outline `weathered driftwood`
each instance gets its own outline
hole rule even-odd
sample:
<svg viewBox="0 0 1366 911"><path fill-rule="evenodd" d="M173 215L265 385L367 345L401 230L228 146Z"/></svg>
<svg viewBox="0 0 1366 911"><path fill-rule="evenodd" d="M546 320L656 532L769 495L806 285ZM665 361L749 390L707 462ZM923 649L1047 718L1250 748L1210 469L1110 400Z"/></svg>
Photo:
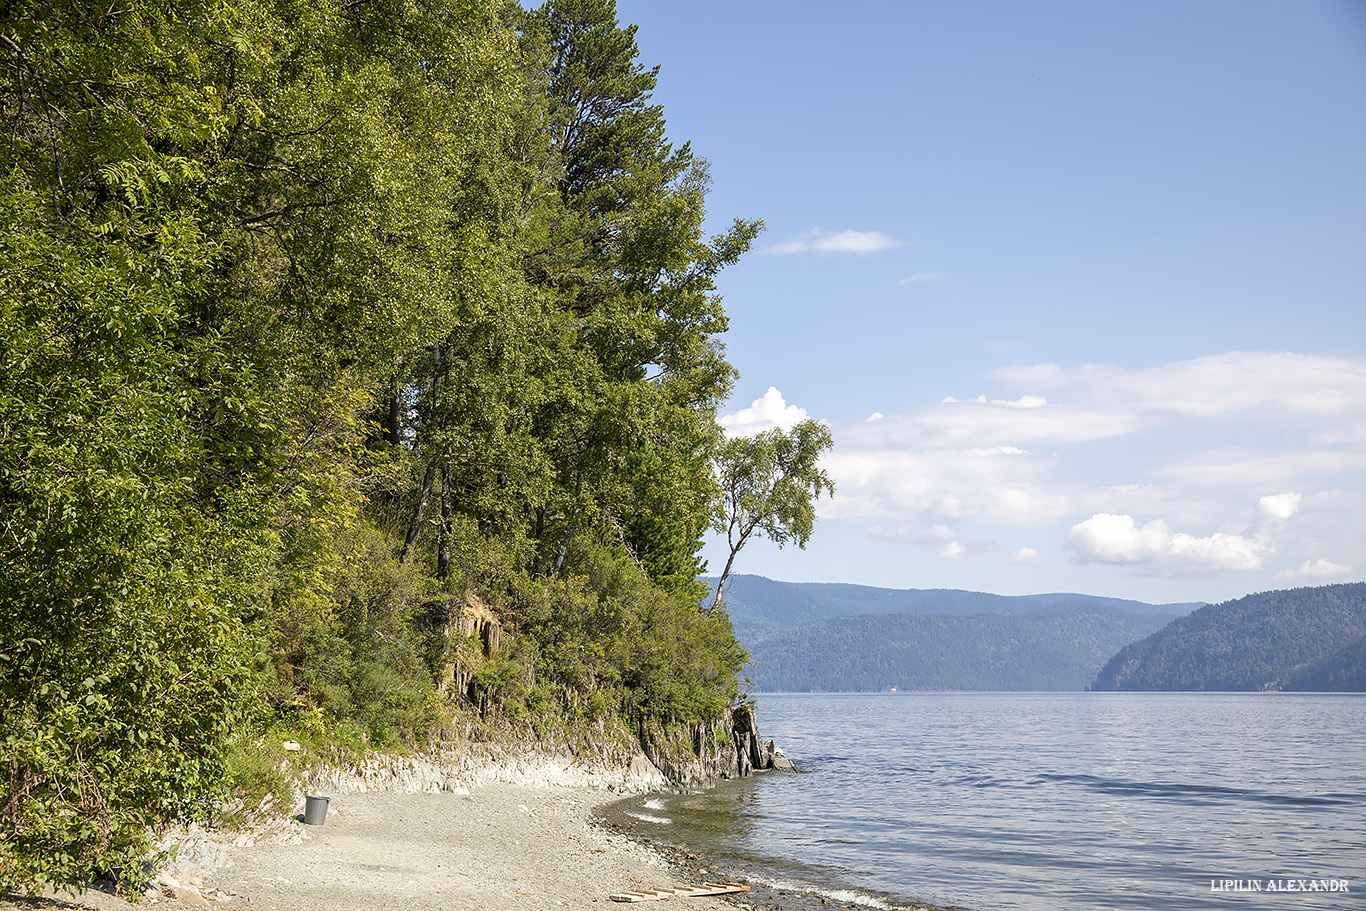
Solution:
<svg viewBox="0 0 1366 911"><path fill-rule="evenodd" d="M718 884L708 883L697 887L652 889L631 891L609 895L611 900L621 902L635 902L664 900L674 896L685 897L715 895L731 893L746 892L751 889L748 885L729 883Z"/></svg>

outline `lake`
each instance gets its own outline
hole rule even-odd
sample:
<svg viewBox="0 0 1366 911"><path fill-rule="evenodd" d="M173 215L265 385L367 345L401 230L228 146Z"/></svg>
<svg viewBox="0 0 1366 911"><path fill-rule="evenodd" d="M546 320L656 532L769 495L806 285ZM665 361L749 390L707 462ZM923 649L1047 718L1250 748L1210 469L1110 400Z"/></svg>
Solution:
<svg viewBox="0 0 1366 911"><path fill-rule="evenodd" d="M909 694L764 694L758 701L760 730L803 769L802 775L768 773L691 794L650 796L631 811L637 826L717 859L721 872L792 890L811 890L840 905L894 908L924 903L990 911L1096 911L1100 909L1366 909L1366 694L1149 693Z"/></svg>

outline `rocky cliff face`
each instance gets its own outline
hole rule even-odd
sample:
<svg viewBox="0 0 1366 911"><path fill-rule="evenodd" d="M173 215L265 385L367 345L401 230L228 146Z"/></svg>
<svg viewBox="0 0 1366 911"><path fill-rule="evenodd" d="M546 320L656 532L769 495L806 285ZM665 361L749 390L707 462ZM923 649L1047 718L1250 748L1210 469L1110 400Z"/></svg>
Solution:
<svg viewBox="0 0 1366 911"><path fill-rule="evenodd" d="M672 783L687 785L745 776L759 770L797 771L795 766L771 740L765 743L759 735L757 716L753 706L744 704L732 710L729 716L710 723L671 728L642 723L638 736L645 757Z"/></svg>
<svg viewBox="0 0 1366 911"><path fill-rule="evenodd" d="M528 732L509 729L494 717L488 721L489 702L470 685L481 664L495 658L514 632L479 595L469 592L460 596L439 598L427 605L422 627L431 634L431 664L438 670L442 693L462 693L480 720L467 723L464 735L442 746L436 760L448 773L419 775L423 788L450 789L473 768L507 770L530 766L553 770L551 778L587 774L592 781L610 782L612 789L649 790L668 784L690 785L744 776L759 770L797 771L775 743L761 740L754 706L741 705L707 723L665 725L655 721L641 721L633 732L628 721L618 718L600 724L597 732L585 738L550 737L538 731L534 743L526 740ZM365 781L383 780L407 788L408 771L381 771L378 767L364 772Z"/></svg>
<svg viewBox="0 0 1366 911"><path fill-rule="evenodd" d="M743 705L709 724L664 726L643 722L634 733L605 727L589 744L551 737L527 740L528 731L482 725L422 756L398 756L372 752L361 760L300 765L300 783L313 791L332 794L374 791L410 793L465 792L472 788L492 782L536 786L576 786L625 793L639 793L676 785L695 785L744 776L763 770L798 771L772 740L761 740L754 706Z"/></svg>

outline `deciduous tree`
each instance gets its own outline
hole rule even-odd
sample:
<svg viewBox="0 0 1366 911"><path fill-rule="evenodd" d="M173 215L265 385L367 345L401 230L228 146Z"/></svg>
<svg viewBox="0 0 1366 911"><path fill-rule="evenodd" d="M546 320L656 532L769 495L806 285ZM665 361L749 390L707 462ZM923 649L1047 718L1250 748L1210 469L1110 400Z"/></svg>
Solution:
<svg viewBox="0 0 1366 911"><path fill-rule="evenodd" d="M804 420L787 431L777 428L751 436L727 440L715 459L723 497L722 509L714 516L713 530L726 535L730 554L719 578L712 608L720 603L726 581L738 553L755 533L781 546L794 542L803 550L814 528L816 499L834 492L834 483L819 465L820 456L833 445L828 427L813 420Z"/></svg>

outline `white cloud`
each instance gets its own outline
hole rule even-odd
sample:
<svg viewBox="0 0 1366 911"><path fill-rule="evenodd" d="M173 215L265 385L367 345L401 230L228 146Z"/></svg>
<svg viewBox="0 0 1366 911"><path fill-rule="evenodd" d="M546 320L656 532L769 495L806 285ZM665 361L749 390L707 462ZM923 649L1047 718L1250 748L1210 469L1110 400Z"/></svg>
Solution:
<svg viewBox="0 0 1366 911"><path fill-rule="evenodd" d="M1271 549L1264 541L1238 535L1217 532L1207 537L1197 537L1184 533L1174 533L1161 518L1139 525L1131 516L1101 513L1073 526L1068 533L1067 546L1076 553L1075 562L1139 565L1158 571L1169 571L1182 575L1200 575L1229 570L1252 570L1260 568Z"/></svg>
<svg viewBox="0 0 1366 911"><path fill-rule="evenodd" d="M1049 404L1045 396L1024 395L1015 400L988 400L984 394L980 394L977 398L969 400L962 400L949 396L945 397L940 404L980 404L1008 408L1042 408Z"/></svg>
<svg viewBox="0 0 1366 911"><path fill-rule="evenodd" d="M1302 494L1290 492L1277 495L1270 495L1261 497L1258 504L1258 512L1263 522L1268 522L1289 519L1297 513L1302 499Z"/></svg>
<svg viewBox="0 0 1366 911"><path fill-rule="evenodd" d="M1021 564L1025 565L1037 563L1039 556L1039 551L1033 548L1025 546L1019 549L1010 557L1008 562L1015 564Z"/></svg>
<svg viewBox="0 0 1366 911"><path fill-rule="evenodd" d="M1170 464L1153 468L1152 474L1166 478L1173 482L1195 488L1257 485L1261 487L1302 483L1311 477L1366 470L1366 451L1358 449L1308 449L1296 447L1278 450L1269 449L1224 448L1189 454Z"/></svg>
<svg viewBox="0 0 1366 911"><path fill-rule="evenodd" d="M966 400L948 396L936 404L922 406L889 418L874 432L884 444L901 447L948 449L1004 445L1021 446L1037 442L1059 443L1082 442L1118 436L1137 431L1140 426L1133 415L1107 408L1077 408L1053 403L1043 396L1027 394L1011 400L978 398Z"/></svg>
<svg viewBox="0 0 1366 911"><path fill-rule="evenodd" d="M882 523L912 523L921 527L951 521L971 521L989 524L1035 525L1061 521L1074 512L1074 504L1069 494L1051 489L1044 478L1051 461L1015 447L993 447L965 450L905 450L844 440L854 436L847 426L836 434L836 446L822 462L837 483L834 499L821 502L820 515L824 518L872 519Z"/></svg>
<svg viewBox="0 0 1366 911"><path fill-rule="evenodd" d="M910 284L926 283L936 281L947 277L947 273L933 272L919 272L906 277L897 282L898 287Z"/></svg>
<svg viewBox="0 0 1366 911"><path fill-rule="evenodd" d="M960 542L956 541L951 541L942 549L938 555L940 558L948 560L957 560L963 558L968 552L967 547Z"/></svg>
<svg viewBox="0 0 1366 911"><path fill-rule="evenodd" d="M1106 364L1088 364L1070 369L1054 364L1003 367L994 373L999 379L1034 392L1057 392L1056 398L1080 405L1103 405L1135 413L1143 424L1189 417L1222 417L1254 411L1258 416L1361 414L1366 397L1366 360L1270 352L1231 352L1132 371Z"/></svg>
<svg viewBox="0 0 1366 911"><path fill-rule="evenodd" d="M887 422L897 435L894 444L935 448L1038 443L1068 444L1115 438L1177 426L1195 419L1220 421L1222 427L1237 422L1296 427L1307 423L1320 434L1332 426L1334 439L1366 441L1366 360L1255 352L1236 352L1135 370L1095 363L1067 369L1056 364L1002 367L991 375L1021 391L1017 397L943 397L939 404L916 407ZM1204 472L1224 483L1243 474L1223 468L1231 459L1244 463L1264 481L1286 476L1288 466L1271 461L1279 453L1242 449L1179 456L1185 461L1166 470ZM1350 452L1325 448L1312 431L1292 434L1288 437L1314 446L1299 446L1326 471L1366 468L1366 457L1357 441Z"/></svg>
<svg viewBox="0 0 1366 911"><path fill-rule="evenodd" d="M848 230L836 233L819 229L813 229L792 240L778 243L765 248L759 252L777 255L786 255L812 252L819 253L851 253L864 255L902 246L902 242L882 232L876 231L858 231Z"/></svg>
<svg viewBox="0 0 1366 911"><path fill-rule="evenodd" d="M721 416L718 421L724 431L732 436L750 436L779 426L785 430L808 418L807 412L800 407L786 403L781 392L775 387L770 386L766 393L749 406L735 413Z"/></svg>
<svg viewBox="0 0 1366 911"><path fill-rule="evenodd" d="M875 412L865 419L864 423L869 423L883 420L886 416L881 412Z"/></svg>
<svg viewBox="0 0 1366 911"><path fill-rule="evenodd" d="M821 518L867 521L951 559L964 560L973 553L973 535L992 536L988 526L1051 527L1067 541L1077 563L1118 566L1176 578L1264 572L1254 584L1270 584L1275 552L1303 560L1323 541L1366 548L1366 529L1354 517L1366 471L1366 360L1258 352L1235 352L1139 369L1106 365L1005 367L990 374L1003 383L984 391L937 390L936 401L837 428L835 448L822 463L838 484L836 496L819 504ZM939 524L953 531L932 541L925 531ZM967 551L943 550L954 542Z"/></svg>
<svg viewBox="0 0 1366 911"><path fill-rule="evenodd" d="M1313 582L1322 582L1330 580L1349 578L1353 572L1353 566L1334 563L1324 559L1312 560L1307 560L1298 568L1277 572L1273 578L1278 582L1306 581Z"/></svg>
<svg viewBox="0 0 1366 911"><path fill-rule="evenodd" d="M1138 563L1154 560L1167 552L1173 535L1162 520L1155 520L1143 526L1138 526L1130 515L1097 514L1072 527L1068 535L1068 546L1076 552L1081 562Z"/></svg>
<svg viewBox="0 0 1366 911"><path fill-rule="evenodd" d="M960 539L955 537L942 547L936 555L939 559L949 561L974 561L998 549L996 544L992 541L972 539Z"/></svg>

